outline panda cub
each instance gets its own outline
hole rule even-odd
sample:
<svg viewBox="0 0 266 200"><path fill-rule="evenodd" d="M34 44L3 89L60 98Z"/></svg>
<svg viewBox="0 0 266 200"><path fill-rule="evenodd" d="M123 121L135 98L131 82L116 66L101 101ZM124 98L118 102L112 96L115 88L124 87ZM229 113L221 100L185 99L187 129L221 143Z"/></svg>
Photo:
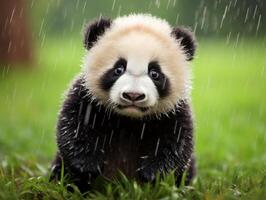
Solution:
<svg viewBox="0 0 266 200"><path fill-rule="evenodd" d="M91 183L99 176L109 178L115 177L119 171L125 174L128 178L132 178L140 182L154 182L157 172L161 175L174 171L178 185L184 172L186 172L186 185L190 182L195 174L195 164L193 154L193 123L189 96L191 85L189 63L193 58L196 47L194 37L190 31L179 27L173 28L165 21L149 15L139 14L120 17L114 20L101 18L85 27L84 45L87 50L81 74L73 82L67 94L61 109L57 126L57 137L58 151L52 166L52 178L60 178L61 170L82 190L88 189Z"/></svg>

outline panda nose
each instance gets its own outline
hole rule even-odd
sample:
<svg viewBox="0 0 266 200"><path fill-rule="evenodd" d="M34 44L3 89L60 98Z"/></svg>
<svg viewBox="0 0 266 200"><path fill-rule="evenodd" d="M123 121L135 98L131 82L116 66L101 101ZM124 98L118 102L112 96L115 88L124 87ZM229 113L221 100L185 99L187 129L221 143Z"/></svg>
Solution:
<svg viewBox="0 0 266 200"><path fill-rule="evenodd" d="M127 92L123 92L122 94L122 98L128 101L129 99L129 101L133 101L137 102L138 101L142 101L146 97L144 93L139 93Z"/></svg>

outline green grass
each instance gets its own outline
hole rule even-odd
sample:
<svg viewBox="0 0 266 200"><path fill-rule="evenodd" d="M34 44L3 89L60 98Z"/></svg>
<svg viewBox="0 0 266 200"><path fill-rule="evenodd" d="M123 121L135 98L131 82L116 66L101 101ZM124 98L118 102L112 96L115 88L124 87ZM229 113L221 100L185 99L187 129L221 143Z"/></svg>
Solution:
<svg viewBox="0 0 266 200"><path fill-rule="evenodd" d="M73 186L75 192L71 193L66 190L67 184L64 179L58 183L48 183L47 170L56 150L55 139L55 127L59 108L62 101L62 94L73 77L79 72L83 51L80 40L51 40L44 43L37 56L35 67L30 70L8 71L4 70L0 75L0 199L76 199L85 198L108 199L237 199L266 199L266 193L266 97L266 76L265 41L249 41L245 40L227 45L224 41L200 41L197 56L192 66L194 81L192 96L193 108L195 113L196 137L196 151L198 163L198 176L190 187L183 186L179 188L174 187L172 176L167 177L165 181L156 183L154 187L148 184L140 185L123 177L110 183L99 182L93 191L86 195L82 194Z"/></svg>

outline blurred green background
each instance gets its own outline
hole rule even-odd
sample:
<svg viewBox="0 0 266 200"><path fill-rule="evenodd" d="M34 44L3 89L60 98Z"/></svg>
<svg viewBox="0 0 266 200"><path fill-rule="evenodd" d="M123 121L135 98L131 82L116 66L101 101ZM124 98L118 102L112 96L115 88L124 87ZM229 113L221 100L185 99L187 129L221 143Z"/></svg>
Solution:
<svg viewBox="0 0 266 200"><path fill-rule="evenodd" d="M196 152L198 163L198 177L203 179L211 188L212 183L221 184L232 178L233 173L242 174L243 182L236 182L237 191L243 194L251 194L260 197L265 197L266 179L266 74L266 20L265 16L266 2L262 0L214 0L195 1L189 0L157 0L147 1L135 0L87 1L83 0L71 1L64 0L30 1L22 1L27 13L29 40L33 59L29 61L14 62L11 60L0 63L0 173L0 180L6 178L2 186L6 185L10 180L8 170L13 167L20 172L15 175L22 183L21 170L26 178L43 174L48 167L56 151L55 130L58 112L63 99L63 94L73 78L80 70L81 61L85 51L82 45L82 26L88 21L103 16L114 18L124 14L144 12L152 14L165 19L173 25L188 26L194 31L198 41L198 47L195 59L192 63L193 79L192 104L195 112L196 138ZM226 183L223 190L215 190L214 194L231 193L233 198L236 193L229 183L229 187ZM37 166L43 166L43 170L30 173L29 169ZM0 197L7 194L0 189ZM9 22L12 15L11 11L8 16Z"/></svg>

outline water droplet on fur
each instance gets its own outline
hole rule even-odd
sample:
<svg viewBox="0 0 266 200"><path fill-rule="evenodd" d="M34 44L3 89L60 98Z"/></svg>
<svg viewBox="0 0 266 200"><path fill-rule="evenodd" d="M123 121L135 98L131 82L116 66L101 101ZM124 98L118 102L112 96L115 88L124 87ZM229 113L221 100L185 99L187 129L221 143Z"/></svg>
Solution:
<svg viewBox="0 0 266 200"><path fill-rule="evenodd" d="M89 104L87 107L85 116L84 121L84 125L88 125L90 117L92 106Z"/></svg>
<svg viewBox="0 0 266 200"><path fill-rule="evenodd" d="M94 149L94 153L97 149L99 137L97 137L96 140Z"/></svg>
<svg viewBox="0 0 266 200"><path fill-rule="evenodd" d="M158 138L155 150L155 156L157 156L159 146L160 140L160 138Z"/></svg>
<svg viewBox="0 0 266 200"><path fill-rule="evenodd" d="M78 124L77 130L76 128L76 133L74 137L75 138L77 138L79 133L80 125L80 121Z"/></svg>
<svg viewBox="0 0 266 200"><path fill-rule="evenodd" d="M179 141L182 129L182 127L180 127L178 132L177 141L178 143Z"/></svg>
<svg viewBox="0 0 266 200"><path fill-rule="evenodd" d="M102 149L104 149L106 141L106 137L108 136L104 135L103 146L102 144Z"/></svg>
<svg viewBox="0 0 266 200"><path fill-rule="evenodd" d="M94 129L95 125L97 114L95 113L93 120L92 129L93 127Z"/></svg>
<svg viewBox="0 0 266 200"><path fill-rule="evenodd" d="M144 123L143 122L142 132L141 130L141 136L140 138L142 141L144 133L146 124Z"/></svg>
<svg viewBox="0 0 266 200"><path fill-rule="evenodd" d="M109 141L109 146L111 143L114 131L112 129Z"/></svg>

